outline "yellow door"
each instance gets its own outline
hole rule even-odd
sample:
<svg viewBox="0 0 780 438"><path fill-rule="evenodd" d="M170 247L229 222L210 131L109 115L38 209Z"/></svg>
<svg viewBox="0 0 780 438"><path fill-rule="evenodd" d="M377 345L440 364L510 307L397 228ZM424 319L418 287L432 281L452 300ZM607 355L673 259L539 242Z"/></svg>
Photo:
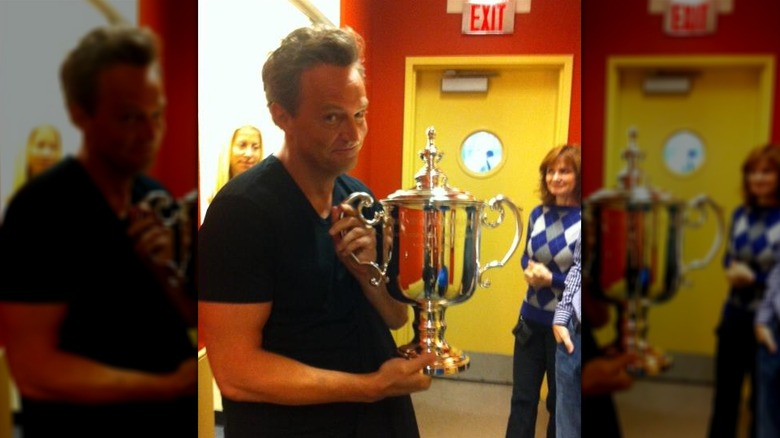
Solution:
<svg viewBox="0 0 780 438"><path fill-rule="evenodd" d="M414 174L423 166L418 154L426 145L426 128L433 126L436 132L435 144L444 154L439 166L447 176L449 185L471 193L478 199L486 201L501 193L521 208L523 239L514 255L502 269L490 269L485 275L493 284L487 289L479 287L469 301L449 307L446 313L447 327L445 337L450 344L465 351L512 355L514 342L512 332L527 287L520 266L520 255L524 248L528 213L538 202L539 164L547 151L554 146L565 143L568 135L572 58L568 57L450 57L446 58L411 58L407 60L403 180L404 190L414 186ZM491 169L485 173L470 170L461 158L461 145L468 136L478 131L487 131L498 137L502 145L502 162L491 162ZM482 225L481 265L504 258L513 239L515 226L511 211L507 209L503 224L493 230ZM487 93L442 93L441 79L446 70L487 71L489 83ZM406 343L413 335L407 327L396 334L399 343ZM492 221L497 216L487 209Z"/></svg>
<svg viewBox="0 0 780 438"><path fill-rule="evenodd" d="M680 199L688 200L700 194L708 194L723 210L723 218L727 229L730 214L740 202L741 164L750 149L768 140L773 65L771 59L759 58L692 57L687 59L619 58L611 60L605 178L605 187L616 186L616 176L624 164L619 157L628 140L628 130L636 128L637 142L645 157L642 163L647 183ZM714 332L727 291L722 266L722 259L725 246L721 246L714 259L705 268L692 271L687 275L688 285L683 285L672 299L650 308L648 341L664 350L712 355L715 343ZM715 222L711 217L703 227L685 229L684 262L702 258L711 246L716 231ZM646 93L642 87L650 76L667 80L690 80L689 90L676 93Z"/></svg>

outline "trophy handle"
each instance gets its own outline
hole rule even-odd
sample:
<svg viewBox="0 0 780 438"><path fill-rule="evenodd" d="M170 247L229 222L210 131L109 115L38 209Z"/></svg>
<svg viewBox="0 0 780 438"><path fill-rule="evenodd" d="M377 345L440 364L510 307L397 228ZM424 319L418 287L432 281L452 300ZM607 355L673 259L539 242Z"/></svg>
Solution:
<svg viewBox="0 0 780 438"><path fill-rule="evenodd" d="M165 227L174 230L175 246L174 259L168 262L168 266L181 280L185 277L192 255L191 250L194 238L190 234L193 230L194 222L190 215L194 212L197 205L198 195L195 189L177 200L164 190L158 189L149 191L141 201L148 206L151 211Z"/></svg>
<svg viewBox="0 0 780 438"><path fill-rule="evenodd" d="M386 223L386 216L384 210L375 213L373 218L369 219L364 216L363 209L372 207L375 199L365 192L354 192L342 202L357 208L359 214L356 216L366 225L372 227L380 223ZM381 266L374 261L366 262L359 260L357 256L353 253L350 253L354 261L361 265L366 265L371 267L375 272L376 276L372 276L370 283L377 288L383 282L388 282L387 273L387 269L390 262L392 251L392 246L382 252L388 255ZM355 201L359 201L356 207ZM339 217L343 217L343 211ZM388 244L392 245L392 241Z"/></svg>
<svg viewBox="0 0 780 438"><path fill-rule="evenodd" d="M515 234L511 246L501 261L494 260L486 264L478 270L478 281L480 285L485 288L490 287L491 283L487 278L483 279L483 276L486 271L493 268L502 268L516 251L522 238L523 228L523 224L521 216L521 209L516 206L511 200L499 194L487 202L487 206L492 210L497 210L499 215L495 222L490 222L487 217L487 213L483 213L481 219L482 224L490 228L495 228L503 222L504 216L504 210L503 205L506 204L515 216Z"/></svg>
<svg viewBox="0 0 780 438"><path fill-rule="evenodd" d="M683 267L683 273L691 270L703 268L713 260L722 243L725 228L724 224L722 208L716 203L706 194L702 194L689 201L687 207L694 209L699 212L699 217L695 220L686 220L685 225L693 227L698 227L705 223L707 218L707 206L714 211L717 224L717 230L715 238L709 250L703 258L692 261Z"/></svg>
<svg viewBox="0 0 780 438"><path fill-rule="evenodd" d="M165 190L152 190L147 193L142 202L146 203L155 215L165 226L170 227L177 223L178 219L177 215L179 211L179 205Z"/></svg>

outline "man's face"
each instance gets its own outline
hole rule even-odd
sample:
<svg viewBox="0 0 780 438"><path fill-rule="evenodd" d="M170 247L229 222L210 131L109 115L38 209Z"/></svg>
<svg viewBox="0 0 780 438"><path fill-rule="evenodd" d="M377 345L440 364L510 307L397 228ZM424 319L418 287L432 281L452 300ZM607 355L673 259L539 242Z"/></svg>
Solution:
<svg viewBox="0 0 780 438"><path fill-rule="evenodd" d="M85 136L85 147L91 156L121 175L131 176L148 169L153 163L160 145L165 126L164 119L165 98L159 70L155 65L142 67L125 64L119 64L103 70L98 77L96 103L93 113L84 115L80 124Z"/></svg>
<svg viewBox="0 0 780 438"><path fill-rule="evenodd" d="M305 71L301 77L300 105L296 116L290 118L288 126L284 128L291 148L299 158L305 161L308 167L320 171L323 175L336 176L351 170L356 164L367 130L366 114L368 103L363 78L354 66L342 67L327 65L321 65Z"/></svg>

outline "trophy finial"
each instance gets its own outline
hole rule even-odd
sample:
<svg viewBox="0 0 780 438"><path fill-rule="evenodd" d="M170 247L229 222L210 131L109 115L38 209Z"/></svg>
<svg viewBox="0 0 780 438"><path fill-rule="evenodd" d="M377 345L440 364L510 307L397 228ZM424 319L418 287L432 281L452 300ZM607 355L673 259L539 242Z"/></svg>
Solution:
<svg viewBox="0 0 780 438"><path fill-rule="evenodd" d="M436 135L435 128L431 126L426 129L427 143L425 149L418 154L424 163L423 167L419 170L415 176L416 184L416 189L430 189L434 187L441 187L446 186L446 175L437 167L437 163L441 160L443 153L438 150L434 143Z"/></svg>
<svg viewBox="0 0 780 438"><path fill-rule="evenodd" d="M626 165L622 171L618 174L618 182L620 187L626 189L631 189L643 185L643 176L642 171L639 166L639 162L644 158L644 154L640 150L637 144L637 127L631 126L628 130L628 145L621 155L624 160L626 160Z"/></svg>
<svg viewBox="0 0 780 438"><path fill-rule="evenodd" d="M436 135L435 129L432 125L426 129L427 141L426 148L420 152L420 156L422 160L426 163L426 166L432 169L435 168L435 164L442 159L443 153L438 151L434 143Z"/></svg>

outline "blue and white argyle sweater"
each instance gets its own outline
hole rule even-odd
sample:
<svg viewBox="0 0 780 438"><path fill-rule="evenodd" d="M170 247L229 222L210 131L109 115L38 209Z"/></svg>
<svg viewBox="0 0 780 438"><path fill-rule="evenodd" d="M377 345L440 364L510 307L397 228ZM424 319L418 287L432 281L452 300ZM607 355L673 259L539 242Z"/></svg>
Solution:
<svg viewBox="0 0 780 438"><path fill-rule="evenodd" d="M740 206L735 209L732 215L728 245L723 260L726 269L732 260L738 261L748 265L756 275L756 281L752 286L745 288L739 288L731 287L724 308L724 316L743 314L746 318L750 318L758 307L765 290L767 277L772 267L777 262L776 253L780 246L780 208L776 207L768 208Z"/></svg>
<svg viewBox="0 0 780 438"><path fill-rule="evenodd" d="M539 205L532 210L529 217L528 229L526 237L526 248L521 259L522 269L526 269L530 260L544 264L552 273L552 286L538 289L529 286L526 296L521 308L521 314L522 318L551 326L555 309L562 295L565 285L566 276L573 263L573 256L576 242L581 230L581 206L549 206Z"/></svg>

